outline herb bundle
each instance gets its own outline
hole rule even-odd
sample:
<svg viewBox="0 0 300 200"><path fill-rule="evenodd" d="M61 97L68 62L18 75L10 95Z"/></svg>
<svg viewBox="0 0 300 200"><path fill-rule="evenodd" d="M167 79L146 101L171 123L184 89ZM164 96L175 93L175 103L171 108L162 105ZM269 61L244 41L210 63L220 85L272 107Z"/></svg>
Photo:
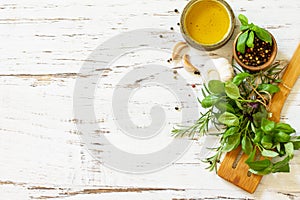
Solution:
<svg viewBox="0 0 300 200"><path fill-rule="evenodd" d="M219 134L220 138L220 145L215 150L215 155L204 160L204 162L209 163L209 170L217 169L217 164L221 157L222 153L229 152L241 145L243 153L249 155L246 162L250 168L250 172L261 175L278 172L290 172L289 161L293 158L294 150L300 149L300 137L295 136L295 131L289 124L283 123L278 123L268 120L269 114L269 107L272 95L279 91L277 84L280 80L279 77L282 70L278 62L266 70L253 74L248 73L245 71L240 71L232 80L225 82L214 80L210 81L202 90L204 98L198 101L203 108L207 109L206 113L202 114L193 126L189 127L181 127L172 131L174 137L191 136L197 133L201 135L207 134L210 125L215 125L218 129L221 125L224 128L222 133ZM271 161L270 158L280 158L276 161ZM263 158L258 159L257 154L259 153Z"/></svg>

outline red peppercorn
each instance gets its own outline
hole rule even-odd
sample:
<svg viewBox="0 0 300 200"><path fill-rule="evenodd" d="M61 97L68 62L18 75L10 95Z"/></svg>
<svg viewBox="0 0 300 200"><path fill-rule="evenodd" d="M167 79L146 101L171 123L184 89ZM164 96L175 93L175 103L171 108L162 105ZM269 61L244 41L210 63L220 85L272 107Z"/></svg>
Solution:
<svg viewBox="0 0 300 200"><path fill-rule="evenodd" d="M196 85L194 84L190 85L193 87L191 88L196 88Z"/></svg>

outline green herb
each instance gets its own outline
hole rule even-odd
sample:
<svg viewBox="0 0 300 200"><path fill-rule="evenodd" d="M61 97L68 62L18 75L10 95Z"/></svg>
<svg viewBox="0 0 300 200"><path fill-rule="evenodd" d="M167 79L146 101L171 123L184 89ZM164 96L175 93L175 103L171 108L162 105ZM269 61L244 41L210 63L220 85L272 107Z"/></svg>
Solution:
<svg viewBox="0 0 300 200"><path fill-rule="evenodd" d="M272 44L272 38L269 32L262 28L258 26L253 24L254 23L249 24L248 21L247 17L241 14L238 17L241 23L241 25L240 30L244 32L239 36L237 43L237 51L243 54L245 53L246 46L250 47L248 48L253 48L254 46L254 41L255 35L261 40L270 44L271 46Z"/></svg>
<svg viewBox="0 0 300 200"><path fill-rule="evenodd" d="M203 99L198 102L208 111L200 117L191 127L181 127L172 131L175 136L193 136L196 132L201 136L208 133L210 123L218 128L224 128L220 135L220 144L215 150L217 154L204 160L204 162L209 164L208 170L217 169L217 165L220 160L222 153L232 151L241 145L243 152L249 156L246 162L249 166L252 173L262 175L279 172L289 172L289 161L294 157L294 151L300 149L300 137L294 136L295 130L289 124L283 123L276 123L268 119L269 104L273 94L279 91L277 83L280 82L279 75L283 69L277 62L266 70L253 74L243 71L236 75L231 81L223 82L216 80L211 81L202 89ZM260 160L256 160L256 155L257 151L264 157ZM280 161L274 162L269 159L278 157L283 157ZM247 18L242 17L241 23L246 26Z"/></svg>

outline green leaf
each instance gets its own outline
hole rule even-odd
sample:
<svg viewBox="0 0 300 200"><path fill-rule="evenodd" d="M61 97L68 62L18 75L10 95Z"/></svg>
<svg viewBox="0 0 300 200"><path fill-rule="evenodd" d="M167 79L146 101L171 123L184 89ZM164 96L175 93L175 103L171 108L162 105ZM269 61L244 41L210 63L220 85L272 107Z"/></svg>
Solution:
<svg viewBox="0 0 300 200"><path fill-rule="evenodd" d="M290 170L289 165L290 157L287 156L286 158L281 161L280 161L276 163L274 163L272 171L273 173L280 172L289 172Z"/></svg>
<svg viewBox="0 0 300 200"><path fill-rule="evenodd" d="M244 109L239 101L236 100L235 102L237 107L241 110L243 110Z"/></svg>
<svg viewBox="0 0 300 200"><path fill-rule="evenodd" d="M246 43L249 48L253 48L254 46L254 33L252 30L249 34L249 36Z"/></svg>
<svg viewBox="0 0 300 200"><path fill-rule="evenodd" d="M285 150L287 154L290 158L293 158L294 154L294 147L292 142L287 142L289 143L284 144Z"/></svg>
<svg viewBox="0 0 300 200"><path fill-rule="evenodd" d="M229 127L233 126L237 126L239 125L239 121L238 117L233 114L228 112L225 112L221 114L218 119L219 122L228 126Z"/></svg>
<svg viewBox="0 0 300 200"><path fill-rule="evenodd" d="M246 78L252 75L248 74L250 73L242 72L244 73L240 73L235 76L232 81L236 86L239 86L245 79Z"/></svg>
<svg viewBox="0 0 300 200"><path fill-rule="evenodd" d="M271 46L272 44L272 38L269 32L262 28L258 28L255 32L258 38L263 41L270 43Z"/></svg>
<svg viewBox="0 0 300 200"><path fill-rule="evenodd" d="M250 154L245 162L246 163L253 162L255 158L256 154L256 148L254 148L252 152Z"/></svg>
<svg viewBox="0 0 300 200"><path fill-rule="evenodd" d="M299 150L300 148L300 141L295 141L297 142L293 142L293 145L295 150Z"/></svg>
<svg viewBox="0 0 300 200"><path fill-rule="evenodd" d="M261 124L261 129L266 133L270 133L274 130L275 126L275 122L272 121L267 119L263 118Z"/></svg>
<svg viewBox="0 0 300 200"><path fill-rule="evenodd" d="M242 14L241 15L240 13L238 17L241 23L241 24L245 26L246 25L248 25L248 21L247 17Z"/></svg>
<svg viewBox="0 0 300 200"><path fill-rule="evenodd" d="M263 149L262 153L261 151L262 155L262 156L274 158L272 157L275 157L279 155L277 152L270 150Z"/></svg>
<svg viewBox="0 0 300 200"><path fill-rule="evenodd" d="M253 141L256 145L257 144L262 140L263 134L261 130L259 129L258 129L255 134L255 136Z"/></svg>
<svg viewBox="0 0 300 200"><path fill-rule="evenodd" d="M248 33L250 32L246 31L240 35L237 42L237 51L243 54L245 53L246 43L246 42L248 38Z"/></svg>
<svg viewBox="0 0 300 200"><path fill-rule="evenodd" d="M290 135L280 131L281 132L276 132L274 135L276 141L281 142L285 143L283 142L289 142L291 138L291 137Z"/></svg>
<svg viewBox="0 0 300 200"><path fill-rule="evenodd" d="M254 122L254 123L256 127L260 127L261 125L262 119L266 119L267 117L267 113L265 112L258 112L252 115Z"/></svg>
<svg viewBox="0 0 300 200"><path fill-rule="evenodd" d="M227 138L222 148L222 151L225 152L229 152L235 149L239 146L240 142L240 132L239 134L235 134L228 137Z"/></svg>
<svg viewBox="0 0 300 200"><path fill-rule="evenodd" d="M272 149L273 146L272 137L271 135L266 135L264 136L263 136L261 140L261 144L262 144L264 148L268 149Z"/></svg>
<svg viewBox="0 0 300 200"><path fill-rule="evenodd" d="M245 31L251 28L250 27L249 25L241 25L240 28L241 31Z"/></svg>
<svg viewBox="0 0 300 200"><path fill-rule="evenodd" d="M240 96L239 88L233 83L231 82L226 82L225 85L225 89L226 95L230 98L234 100L238 99Z"/></svg>
<svg viewBox="0 0 300 200"><path fill-rule="evenodd" d="M275 127L276 132L277 131L279 131L289 134L291 134L296 132L295 129L292 128L289 124L283 123L277 123Z"/></svg>
<svg viewBox="0 0 300 200"><path fill-rule="evenodd" d="M257 89L259 90L257 91L265 91L271 94L273 94L279 92L280 90L278 86L270 84L260 84Z"/></svg>
<svg viewBox="0 0 300 200"><path fill-rule="evenodd" d="M209 81L208 85L208 89L211 90L209 91L215 94L220 94L224 92L225 90L225 88L224 83L218 80L212 80L210 81Z"/></svg>
<svg viewBox="0 0 300 200"><path fill-rule="evenodd" d="M226 138L233 135L238 133L239 127L232 127L228 128L223 134L223 137Z"/></svg>
<svg viewBox="0 0 300 200"><path fill-rule="evenodd" d="M214 95L209 95L205 97L201 102L202 107L204 108L208 108L213 106L219 99L219 97Z"/></svg>
<svg viewBox="0 0 300 200"><path fill-rule="evenodd" d="M252 142L251 142L250 138L245 135L242 140L241 145L242 143L242 148L243 152L247 154L248 155L252 152L253 148Z"/></svg>
<svg viewBox="0 0 300 200"><path fill-rule="evenodd" d="M231 104L225 101L220 101L215 104L216 108L218 108L219 111L224 112L226 111L231 113L235 113L235 111Z"/></svg>
<svg viewBox="0 0 300 200"><path fill-rule="evenodd" d="M251 169L257 171L261 171L271 166L272 166L272 164L270 160L266 159L264 160L262 160L250 162L247 163Z"/></svg>

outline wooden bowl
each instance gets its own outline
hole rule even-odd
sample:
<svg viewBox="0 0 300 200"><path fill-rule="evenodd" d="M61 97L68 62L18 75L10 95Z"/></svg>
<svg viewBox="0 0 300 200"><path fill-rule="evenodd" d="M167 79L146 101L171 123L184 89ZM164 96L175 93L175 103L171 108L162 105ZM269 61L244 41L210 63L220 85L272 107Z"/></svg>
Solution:
<svg viewBox="0 0 300 200"><path fill-rule="evenodd" d="M233 54L234 58L239 65L245 69L249 70L250 71L258 71L263 70L271 66L271 65L274 61L277 55L277 44L275 39L273 35L270 32L271 38L272 36L273 46L272 44L273 49L272 54L269 60L265 63L259 66L250 66L245 64L239 59L237 54L236 47L238 39L238 38L242 33L241 31L236 37L233 44Z"/></svg>

